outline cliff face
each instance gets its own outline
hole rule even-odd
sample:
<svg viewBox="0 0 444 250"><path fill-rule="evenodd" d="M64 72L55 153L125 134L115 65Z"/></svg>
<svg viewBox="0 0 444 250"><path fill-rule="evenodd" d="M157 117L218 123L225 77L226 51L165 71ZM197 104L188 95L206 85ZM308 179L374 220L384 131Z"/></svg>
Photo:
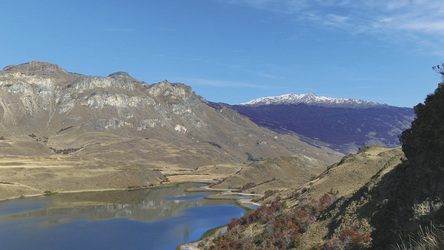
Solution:
<svg viewBox="0 0 444 250"><path fill-rule="evenodd" d="M20 134L27 132L53 133L65 126L80 126L84 128L100 130L107 129L127 128L146 129L145 123L156 127L156 119L169 120L173 121L173 119L165 119L170 105L174 114L184 114L199 103L198 97L187 86L178 84L173 85L166 81L153 85L149 85L139 81L122 72L113 74L108 77L91 77L68 73L58 66L45 63L34 62L28 64L16 66L8 66L0 73L1 115L1 124L8 134ZM148 113L156 118L146 119ZM25 119L28 126L22 126ZM188 120L192 117L182 116ZM158 125L166 125L164 121Z"/></svg>
<svg viewBox="0 0 444 250"><path fill-rule="evenodd" d="M256 126L246 118L227 108L213 108L201 97L195 94L190 87L183 84L173 84L167 81L150 85L133 78L126 72L117 72L105 77L99 77L70 73L56 65L44 62L32 62L19 65L7 66L0 73L0 135L3 139L2 144L15 145L11 150L0 152L3 156L12 155L19 155L25 152L36 152L41 155L64 154L68 157L90 157L108 160L150 161L152 167L195 167L208 164L242 162L247 160L249 155L266 158L297 153L303 153L329 163L335 161L341 155L334 152L313 147L300 141L296 137L280 135ZM19 142L24 142L18 147Z"/></svg>

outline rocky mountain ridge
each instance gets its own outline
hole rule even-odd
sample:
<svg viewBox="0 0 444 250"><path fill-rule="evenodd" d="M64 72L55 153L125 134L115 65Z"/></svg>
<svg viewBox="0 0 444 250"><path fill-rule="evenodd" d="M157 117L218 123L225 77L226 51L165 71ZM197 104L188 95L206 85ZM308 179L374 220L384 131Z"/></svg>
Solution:
<svg viewBox="0 0 444 250"><path fill-rule="evenodd" d="M58 126L65 124L69 126L75 127L79 120L89 120L80 127L88 126L97 129L114 129L124 127L134 128L140 131L149 127L164 126L167 119L157 125L155 118L147 119L141 119L134 113L128 111L132 108L144 108L156 113L161 116L165 116L168 111L153 99L159 96L173 106L174 113L186 113L188 108L196 104L200 99L192 92L190 87L179 84L171 84L166 81L152 85L145 84L131 77L126 73L115 73L107 77L92 77L76 74L70 74L56 65L46 63L34 62L28 65L10 66L5 68L1 77L0 86L5 97L0 105L1 124L10 136L24 131L17 131L20 127L18 121L22 119L27 119L28 126L22 128L27 130L31 127L39 133L49 133ZM8 98L20 97L21 101L14 103L9 102ZM187 105L179 107L176 102L180 101ZM81 117L82 113L86 113L90 117ZM42 120L48 121L42 127ZM142 92L147 92L149 96ZM58 118L63 120L54 120Z"/></svg>
<svg viewBox="0 0 444 250"><path fill-rule="evenodd" d="M223 164L236 165L257 159L300 154L327 164L334 162L343 155L326 148L317 148L301 141L295 136L281 135L258 126L245 117L226 107L215 107L198 95L187 84L164 82L149 84L138 80L123 72L116 72L106 77L88 76L69 72L56 65L44 62L32 62L14 66L6 66L0 74L0 157L8 160L0 171L10 171L1 175L0 182L9 183L8 189L33 187L24 193L46 190L59 190L66 186L70 189L94 189L95 185L103 188L154 185L165 180L164 176L191 173L199 167ZM43 166L48 162L45 174L30 171L36 166ZM13 175L15 163L24 167L23 175ZM53 168L60 161L68 168ZM77 178L68 175L77 172L85 176ZM101 170L91 172L91 167ZM42 179L46 174L52 178ZM81 170L72 172L71 168Z"/></svg>

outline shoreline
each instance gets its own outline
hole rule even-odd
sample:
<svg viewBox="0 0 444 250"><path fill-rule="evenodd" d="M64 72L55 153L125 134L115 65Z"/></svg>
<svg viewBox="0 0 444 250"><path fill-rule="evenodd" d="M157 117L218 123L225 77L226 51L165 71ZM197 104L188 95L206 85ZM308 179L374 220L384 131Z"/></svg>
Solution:
<svg viewBox="0 0 444 250"><path fill-rule="evenodd" d="M68 190L63 191L61 190L48 191L44 191L38 194L33 194L14 196L9 197L5 198L0 198L0 202L18 199L32 198L48 196L59 194L66 194L81 193L96 192L119 191L129 191L134 190L153 189L166 188L185 183L190 183L209 184L207 185L198 187L190 188L184 191L191 192L215 192L218 194L212 194L204 198L207 199L226 199L239 201L239 206L246 210L250 209L247 204L255 206L261 206L261 204L256 202L250 201L254 198L245 198L231 197L234 196L241 196L246 197L251 196L262 197L262 195L249 193L233 192L235 190L229 189L214 189L208 186L214 182L207 179L191 179L193 180L181 181L172 181L170 180L159 185L153 186L138 187L130 188L106 188L90 189Z"/></svg>
<svg viewBox="0 0 444 250"><path fill-rule="evenodd" d="M80 193L97 192L120 191L130 191L134 190L153 189L172 187L181 183L188 183L186 182L163 182L162 184L153 186L130 187L122 188L107 188L89 189L67 190L42 191L41 193L35 194L31 194L16 196L12 196L5 198L0 198L0 202L2 201L6 201L18 199L31 198L41 197L45 196L49 196L59 194L67 194Z"/></svg>
<svg viewBox="0 0 444 250"><path fill-rule="evenodd" d="M236 190L226 189L214 189L209 186L211 184L215 181L210 181L206 178L204 179L192 178L192 180L182 181L168 181L156 186L139 187L131 188L107 188L91 189L79 190L53 191L46 191L39 194L33 194L17 196L0 199L0 202L5 201L9 201L19 199L35 198L63 194L83 193L94 192L121 191L127 191L149 189L158 189L172 187L182 184L190 183L203 184L204 186L193 187L185 189L186 192L215 192L203 198L206 199L215 199L234 200L239 207L245 210L246 213L254 209L250 206L261 206L262 204L252 201L252 199L261 197L264 195L238 192L233 192ZM209 230L204 233L199 240L178 245L176 249L185 249L190 250L199 249L198 244L204 240L210 240L225 230L227 225L223 225ZM180 179L186 178L186 176L182 176Z"/></svg>
<svg viewBox="0 0 444 250"><path fill-rule="evenodd" d="M4 186L5 190L15 191L13 195L5 195L4 197L0 197L0 201L14 200L15 199L32 198L45 196L49 196L55 194L94 192L119 191L132 190L145 189L149 189L162 188L181 183L213 183L215 179L219 177L218 175L189 175L185 174L181 175L169 175L167 172L163 175L167 178L158 184L151 184L148 186L131 186L123 187L99 188L76 189L74 188L70 190L64 190L62 185L61 188L46 188L46 189L39 187L39 188L31 186L28 184L24 184L20 182L0 182L0 187ZM16 191L22 188L27 189L26 191Z"/></svg>
<svg viewBox="0 0 444 250"><path fill-rule="evenodd" d="M208 186L195 187L191 188L185 191L192 192L203 192L208 191L215 192L219 192L219 194L214 194L204 197L204 199L226 199L235 200L236 204L241 208L245 210L246 213L254 209L249 206L249 204L255 206L263 206L260 203L252 201L252 198L237 198L240 196L249 197L247 196L255 197L263 197L263 195L247 193L235 192L231 189L214 189ZM226 224L209 230L205 232L199 240L191 242L181 244L176 247L177 250L200 250L199 245L201 242L210 240L216 237L220 233L226 230L228 223Z"/></svg>

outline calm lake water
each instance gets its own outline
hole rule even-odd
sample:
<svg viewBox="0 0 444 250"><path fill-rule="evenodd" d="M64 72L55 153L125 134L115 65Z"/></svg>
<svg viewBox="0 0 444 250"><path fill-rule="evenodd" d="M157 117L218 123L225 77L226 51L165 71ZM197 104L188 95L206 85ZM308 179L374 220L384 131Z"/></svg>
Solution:
<svg viewBox="0 0 444 250"><path fill-rule="evenodd" d="M48 197L20 199L0 202L0 249L175 249L179 244L198 240L207 231L216 227L228 224L233 217L239 217L245 212L231 200L207 200L202 197L212 193L201 193L185 192L184 189L194 184L182 184L177 187L147 190L95 192L55 195Z"/></svg>

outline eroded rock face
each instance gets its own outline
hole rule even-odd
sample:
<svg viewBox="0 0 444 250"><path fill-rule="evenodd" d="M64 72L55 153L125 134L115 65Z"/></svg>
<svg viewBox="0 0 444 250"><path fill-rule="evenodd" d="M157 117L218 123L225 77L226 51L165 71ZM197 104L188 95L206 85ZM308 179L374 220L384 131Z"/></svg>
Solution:
<svg viewBox="0 0 444 250"><path fill-rule="evenodd" d="M95 124L91 127L98 129L113 129L123 127L140 128L144 129L143 121L150 116L161 114L168 116L170 112L185 119L199 120L195 117L190 116L192 107L200 103L190 87L182 84L172 84L167 81L151 85L138 81L125 72L119 72L111 74L107 77L91 77L68 73L57 65L44 62L32 62L20 65L8 66L0 73L0 92L5 97L0 105L3 110L1 120L4 125L18 125L19 118L27 119L37 114L43 119L49 120L55 116L62 116L77 113L82 116L88 116L89 124ZM157 122L147 126L155 128L156 124L163 126L168 124ZM56 124L46 123L50 127ZM110 111L113 117L108 118ZM143 113L137 117L136 113ZM64 73L62 75L51 73ZM49 73L47 74L35 74L37 73ZM91 119L98 122L91 122Z"/></svg>
<svg viewBox="0 0 444 250"><path fill-rule="evenodd" d="M231 109L213 106L185 85L166 81L155 84L144 83L123 72L112 73L107 78L70 73L56 65L43 62L32 62L25 64L5 67L0 73L0 158L4 159L0 174L0 182L13 184L0 186L0 199L32 194L41 194L46 190L86 190L108 188L142 187L160 184L167 179L163 176L191 173L203 165L210 169L219 164L237 165L254 159L303 154L318 160L323 164L331 164L343 156L334 152L313 147L292 136L280 135L260 127Z"/></svg>
<svg viewBox="0 0 444 250"><path fill-rule="evenodd" d="M78 156L108 159L152 160L154 165L168 162L176 166L182 164L191 165L213 164L219 162L241 162L249 159L247 155L265 158L307 152L318 158L328 159L332 162L342 155L333 153L331 160L328 153L301 142L296 138L288 137L287 141L277 138L275 133L259 127L230 109L213 107L205 100L194 93L190 87L179 83L171 83L166 80L156 84L148 84L131 77L127 72L115 72L106 77L88 76L70 73L56 65L44 62L33 62L24 64L5 67L0 73L0 135L10 140L30 140L42 143L48 148L52 148ZM140 148L151 148L145 152ZM65 149L81 149L76 151L70 151ZM129 157L128 151L135 152Z"/></svg>

